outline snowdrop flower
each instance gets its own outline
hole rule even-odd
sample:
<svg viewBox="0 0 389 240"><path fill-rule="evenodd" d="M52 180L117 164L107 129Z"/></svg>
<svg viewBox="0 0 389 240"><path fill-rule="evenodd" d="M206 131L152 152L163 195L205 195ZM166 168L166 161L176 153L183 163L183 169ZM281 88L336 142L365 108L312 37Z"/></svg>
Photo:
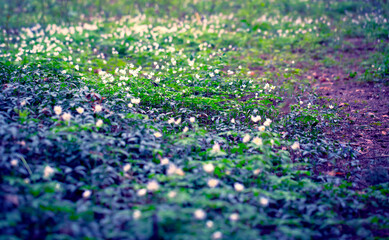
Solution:
<svg viewBox="0 0 389 240"><path fill-rule="evenodd" d="M175 174L175 173L177 169L176 165L172 163L173 164L169 164L167 171L167 175L171 175Z"/></svg>
<svg viewBox="0 0 389 240"><path fill-rule="evenodd" d="M250 138L251 138L249 134L246 134L243 138L243 143L245 143L249 142Z"/></svg>
<svg viewBox="0 0 389 240"><path fill-rule="evenodd" d="M69 121L71 118L72 117L70 113L65 113L62 115L62 119L65 121Z"/></svg>
<svg viewBox="0 0 389 240"><path fill-rule="evenodd" d="M124 172L128 172L131 168L131 165L127 163L127 164L124 165L123 170Z"/></svg>
<svg viewBox="0 0 389 240"><path fill-rule="evenodd" d="M177 125L179 125L181 122L181 118L180 118L176 120L175 123Z"/></svg>
<svg viewBox="0 0 389 240"><path fill-rule="evenodd" d="M263 197L261 197L260 200L260 204L263 206L267 206L269 204L269 200L267 198Z"/></svg>
<svg viewBox="0 0 389 240"><path fill-rule="evenodd" d="M234 183L234 189L239 192L243 191L245 187L244 186L243 184L238 183Z"/></svg>
<svg viewBox="0 0 389 240"><path fill-rule="evenodd" d="M54 109L54 111L56 115L60 115L62 112L62 107L60 106L55 106Z"/></svg>
<svg viewBox="0 0 389 240"><path fill-rule="evenodd" d="M266 120L263 125L267 127L271 125L270 124L272 123L272 120L270 119L266 119Z"/></svg>
<svg viewBox="0 0 389 240"><path fill-rule="evenodd" d="M291 147L293 150L296 150L300 148L300 146L299 142L294 142Z"/></svg>
<svg viewBox="0 0 389 240"><path fill-rule="evenodd" d="M52 167L48 166L47 165L44 169L44 173L43 178L47 179L47 178L51 177L54 173L55 171Z"/></svg>
<svg viewBox="0 0 389 240"><path fill-rule="evenodd" d="M136 99L131 99L131 103L135 104L139 104L140 102L140 98L134 98Z"/></svg>
<svg viewBox="0 0 389 240"><path fill-rule="evenodd" d="M140 189L137 191L137 195L140 196L144 196L147 192L147 190L143 188L144 189Z"/></svg>
<svg viewBox="0 0 389 240"><path fill-rule="evenodd" d="M176 197L177 193L175 191L171 191L168 193L168 197L171 198L172 198Z"/></svg>
<svg viewBox="0 0 389 240"><path fill-rule="evenodd" d="M202 220L206 218L206 214L205 211L204 211L201 209L197 209L196 211L195 209L194 215L195 219Z"/></svg>
<svg viewBox="0 0 389 240"><path fill-rule="evenodd" d="M94 111L97 112L101 112L102 110L102 106L100 105L95 105L95 107Z"/></svg>
<svg viewBox="0 0 389 240"><path fill-rule="evenodd" d="M259 175L257 174L261 173L261 169L255 169L253 172L254 175Z"/></svg>
<svg viewBox="0 0 389 240"><path fill-rule="evenodd" d="M214 167L212 163L208 163L208 164L203 165L203 170L208 173L210 173L214 172Z"/></svg>
<svg viewBox="0 0 389 240"><path fill-rule="evenodd" d="M194 123L195 121L195 117L190 117L190 119L189 119L191 123Z"/></svg>
<svg viewBox="0 0 389 240"><path fill-rule="evenodd" d="M220 146L218 143L215 143L212 148L211 153L219 153L221 151Z"/></svg>
<svg viewBox="0 0 389 240"><path fill-rule="evenodd" d="M133 213L133 218L135 219L139 219L141 216L142 215L140 210L135 210Z"/></svg>
<svg viewBox="0 0 389 240"><path fill-rule="evenodd" d="M10 163L12 164L10 165L16 167L17 166L19 161L16 159L12 159Z"/></svg>
<svg viewBox="0 0 389 240"><path fill-rule="evenodd" d="M157 181L153 180L154 181L150 181L147 185L147 190L150 191L157 191L159 189L159 185Z"/></svg>
<svg viewBox="0 0 389 240"><path fill-rule="evenodd" d="M90 197L92 192L89 190L85 190L87 191L84 191L82 195L84 199L85 198L86 199Z"/></svg>
<svg viewBox="0 0 389 240"><path fill-rule="evenodd" d="M263 143L261 138L255 137L252 141L253 143L259 146L261 146Z"/></svg>
<svg viewBox="0 0 389 240"><path fill-rule="evenodd" d="M219 180L215 179L212 179L208 180L207 184L210 188L214 188L219 184Z"/></svg>
<svg viewBox="0 0 389 240"><path fill-rule="evenodd" d="M154 133L154 135L157 139L158 138L162 137L162 134L159 132L155 132L157 133Z"/></svg>
<svg viewBox="0 0 389 240"><path fill-rule="evenodd" d="M261 116L251 116L251 120L256 123L257 122L261 120Z"/></svg>
<svg viewBox="0 0 389 240"><path fill-rule="evenodd" d="M103 124L103 122L100 118L98 121L97 119L96 125L97 127L101 127Z"/></svg>
<svg viewBox="0 0 389 240"><path fill-rule="evenodd" d="M222 233L219 231L215 232L212 234L212 239L216 239L214 240L218 239L221 239L222 237Z"/></svg>
<svg viewBox="0 0 389 240"><path fill-rule="evenodd" d="M169 159L168 158L165 158L161 159L160 163L161 165L165 165L169 164Z"/></svg>
<svg viewBox="0 0 389 240"><path fill-rule="evenodd" d="M84 112L84 108L80 107L79 107L75 110L80 114L82 114Z"/></svg>
<svg viewBox="0 0 389 240"><path fill-rule="evenodd" d="M213 221L209 220L206 222L206 226L209 228L212 228L214 224Z"/></svg>
<svg viewBox="0 0 389 240"><path fill-rule="evenodd" d="M235 213L234 213L230 215L229 218L231 221L237 221L239 218L239 214Z"/></svg>

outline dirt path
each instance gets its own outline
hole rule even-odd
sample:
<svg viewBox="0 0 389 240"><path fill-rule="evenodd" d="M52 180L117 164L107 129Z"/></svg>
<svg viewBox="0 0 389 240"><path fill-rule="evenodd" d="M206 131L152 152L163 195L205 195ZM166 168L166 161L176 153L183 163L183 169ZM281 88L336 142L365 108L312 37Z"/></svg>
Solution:
<svg viewBox="0 0 389 240"><path fill-rule="evenodd" d="M350 77L345 73L341 67L334 67L332 68L316 68L312 70L311 75L318 80L315 86L318 94L331 102L335 106L339 108L341 121L339 128L335 128L327 129L327 134L333 139L345 145L349 144L359 153L355 160L349 159L345 159L337 162L335 166L330 165L319 169L321 173L332 175L348 176L350 180L357 184L358 188L363 188L372 185L389 181L389 87L382 82L362 82ZM342 54L346 55L344 59L352 60L353 64L346 63L359 76L363 74L365 70L359 64L363 59L369 57L368 53L375 50L355 40L350 43L354 43L355 49Z"/></svg>

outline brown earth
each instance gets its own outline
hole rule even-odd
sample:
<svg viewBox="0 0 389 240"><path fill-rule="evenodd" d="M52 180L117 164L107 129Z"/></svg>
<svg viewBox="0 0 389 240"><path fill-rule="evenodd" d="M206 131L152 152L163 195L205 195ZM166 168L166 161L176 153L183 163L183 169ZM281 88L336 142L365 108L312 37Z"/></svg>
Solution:
<svg viewBox="0 0 389 240"><path fill-rule="evenodd" d="M331 138L345 145L350 144L358 153L354 162L350 159L346 159L336 162L335 166L331 165L323 166L316 170L322 173L333 176L343 176L357 184L357 188L362 188L372 185L389 181L389 86L385 85L383 80L380 82L364 82L355 80L365 72L365 70L360 63L367 58L375 49L370 45L363 43L361 39L349 39L346 50L340 53L344 56L339 60L339 65L328 68L316 65L308 71L308 76L317 80L314 86L317 90L317 93L336 107L339 108L339 116L341 120L338 128L326 129L326 134ZM350 78L350 75L343 70L342 66L348 66L348 69L356 73L355 78Z"/></svg>

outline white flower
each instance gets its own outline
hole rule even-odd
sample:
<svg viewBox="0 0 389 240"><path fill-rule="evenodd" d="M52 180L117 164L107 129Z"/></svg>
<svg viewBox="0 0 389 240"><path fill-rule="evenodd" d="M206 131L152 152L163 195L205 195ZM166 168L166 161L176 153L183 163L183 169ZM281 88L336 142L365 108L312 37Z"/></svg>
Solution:
<svg viewBox="0 0 389 240"><path fill-rule="evenodd" d="M244 188L245 188L243 184L238 183L234 183L234 187L236 191L240 192L244 190Z"/></svg>
<svg viewBox="0 0 389 240"><path fill-rule="evenodd" d="M103 124L103 122L100 118L98 121L97 119L96 125L97 127L101 127Z"/></svg>
<svg viewBox="0 0 389 240"><path fill-rule="evenodd" d="M157 133L154 133L154 135L157 139L158 138L162 137L162 134L159 132L155 132Z"/></svg>
<svg viewBox="0 0 389 240"><path fill-rule="evenodd" d="M62 119L65 121L69 121L71 118L72 117L70 113L65 113L62 115Z"/></svg>
<svg viewBox="0 0 389 240"><path fill-rule="evenodd" d="M22 106L26 105L26 101L24 100L19 104Z"/></svg>
<svg viewBox="0 0 389 240"><path fill-rule="evenodd" d="M16 167L17 166L19 161L16 159L12 159L10 163L11 163L12 166Z"/></svg>
<svg viewBox="0 0 389 240"><path fill-rule="evenodd" d="M215 143L212 148L211 153L219 153L221 151L220 146L218 143Z"/></svg>
<svg viewBox="0 0 389 240"><path fill-rule="evenodd" d="M256 137L251 141L254 143L259 146L261 146L263 143L261 138L257 137Z"/></svg>
<svg viewBox="0 0 389 240"><path fill-rule="evenodd" d="M222 233L219 231L215 232L212 234L212 239L221 239L222 237Z"/></svg>
<svg viewBox="0 0 389 240"><path fill-rule="evenodd" d="M128 107L131 108L133 107L133 104L132 103L128 103Z"/></svg>
<svg viewBox="0 0 389 240"><path fill-rule="evenodd" d="M267 198L263 197L261 197L260 200L260 204L263 206L267 206L269 204L269 200Z"/></svg>
<svg viewBox="0 0 389 240"><path fill-rule="evenodd" d="M214 224L213 221L209 220L206 222L206 226L209 228L212 228Z"/></svg>
<svg viewBox="0 0 389 240"><path fill-rule="evenodd" d="M299 104L302 105L303 103L303 101L300 101Z"/></svg>
<svg viewBox="0 0 389 240"><path fill-rule="evenodd" d="M261 116L251 116L251 120L256 123L257 122L261 120Z"/></svg>
<svg viewBox="0 0 389 240"><path fill-rule="evenodd" d="M140 196L144 196L147 192L147 190L143 188L144 189L140 189L137 191L137 195Z"/></svg>
<svg viewBox="0 0 389 240"><path fill-rule="evenodd" d="M124 165L123 170L124 172L128 172L131 168L131 165L127 163L127 164Z"/></svg>
<svg viewBox="0 0 389 240"><path fill-rule="evenodd" d="M176 197L177 193L175 191L171 191L168 193L168 197L171 198L172 198Z"/></svg>
<svg viewBox="0 0 389 240"><path fill-rule="evenodd" d="M250 138L251 138L249 134L246 134L243 138L243 143L245 143L249 142Z"/></svg>
<svg viewBox="0 0 389 240"><path fill-rule="evenodd" d="M60 115L62 112L62 107L60 106L55 106L54 109L54 111L56 115Z"/></svg>
<svg viewBox="0 0 389 240"><path fill-rule="evenodd" d="M190 117L190 119L189 119L191 123L194 123L195 121L195 117Z"/></svg>
<svg viewBox="0 0 389 240"><path fill-rule="evenodd" d="M209 179L207 183L208 186L212 188L214 188L219 184L219 180L217 179Z"/></svg>
<svg viewBox="0 0 389 240"><path fill-rule="evenodd" d="M170 118L168 121L168 124L171 124L175 122L175 119L174 118Z"/></svg>
<svg viewBox="0 0 389 240"><path fill-rule="evenodd" d="M266 127L262 125L263 126L258 127L258 130L262 132L263 131L265 131Z"/></svg>
<svg viewBox="0 0 389 240"><path fill-rule="evenodd" d="M140 102L140 98L133 98L135 99L131 99L131 103L135 104L139 104Z"/></svg>
<svg viewBox="0 0 389 240"><path fill-rule="evenodd" d="M75 110L80 114L82 114L84 112L84 108L80 107L79 107Z"/></svg>
<svg viewBox="0 0 389 240"><path fill-rule="evenodd" d="M165 165L169 164L169 159L167 158L163 158L164 159L161 159L160 163L162 164L160 165Z"/></svg>
<svg viewBox="0 0 389 240"><path fill-rule="evenodd" d="M332 109L335 107L333 105L329 105L329 108Z"/></svg>
<svg viewBox="0 0 389 240"><path fill-rule="evenodd" d="M95 105L95 110L93 111L98 112L102 111L102 106L100 105Z"/></svg>
<svg viewBox="0 0 389 240"><path fill-rule="evenodd" d="M203 168L205 172L210 173L214 172L214 167L212 163L210 163L203 165Z"/></svg>
<svg viewBox="0 0 389 240"><path fill-rule="evenodd" d="M141 216L142 215L140 210L135 210L133 213L133 218L135 219L139 219Z"/></svg>
<svg viewBox="0 0 389 240"><path fill-rule="evenodd" d="M231 123L235 123L235 119L233 117L231 120Z"/></svg>
<svg viewBox="0 0 389 240"><path fill-rule="evenodd" d="M181 122L181 118L180 118L176 120L175 123L177 125L179 125Z"/></svg>
<svg viewBox="0 0 389 240"><path fill-rule="evenodd" d="M157 181L153 180L154 181L150 181L147 185L147 190L150 191L157 191L159 189L159 185Z"/></svg>
<svg viewBox="0 0 389 240"><path fill-rule="evenodd" d="M187 126L183 129L183 133L186 133L189 129Z"/></svg>
<svg viewBox="0 0 389 240"><path fill-rule="evenodd" d="M82 195L84 197L82 198L86 198L85 199L90 197L92 192L89 190L85 190L87 191L84 191Z"/></svg>
<svg viewBox="0 0 389 240"><path fill-rule="evenodd" d="M235 213L234 213L230 215L229 218L231 221L237 221L239 218L239 214Z"/></svg>
<svg viewBox="0 0 389 240"><path fill-rule="evenodd" d="M50 166L46 166L44 169L44 173L43 178L47 179L48 178L52 176L53 173L54 175L55 170L51 167Z"/></svg>
<svg viewBox="0 0 389 240"><path fill-rule="evenodd" d="M254 175L259 175L257 174L261 173L261 169L255 169L253 172Z"/></svg>
<svg viewBox="0 0 389 240"><path fill-rule="evenodd" d="M269 127L272 122L272 120L270 119L266 119L266 120L263 125L268 127L268 125Z"/></svg>
<svg viewBox="0 0 389 240"><path fill-rule="evenodd" d="M167 171L167 175L171 175L175 174L175 173L177 169L176 165L172 163L173 164L169 164Z"/></svg>
<svg viewBox="0 0 389 240"><path fill-rule="evenodd" d="M79 70L79 65L76 65L75 68L78 72Z"/></svg>
<svg viewBox="0 0 389 240"><path fill-rule="evenodd" d="M195 218L199 220L202 220L206 218L206 214L205 211L204 211L201 209L197 209L196 211L195 209L194 216Z"/></svg>
<svg viewBox="0 0 389 240"><path fill-rule="evenodd" d="M295 150L299 149L300 147L300 146L299 142L294 142L291 146L292 149Z"/></svg>

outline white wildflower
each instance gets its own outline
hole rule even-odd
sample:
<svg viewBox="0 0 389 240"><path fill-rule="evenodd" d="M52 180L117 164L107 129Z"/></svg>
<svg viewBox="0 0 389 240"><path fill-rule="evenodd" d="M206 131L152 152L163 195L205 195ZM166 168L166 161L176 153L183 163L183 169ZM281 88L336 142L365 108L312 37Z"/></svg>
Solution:
<svg viewBox="0 0 389 240"><path fill-rule="evenodd" d="M55 106L54 109L54 111L56 115L60 115L62 112L62 107L60 106Z"/></svg>
<svg viewBox="0 0 389 240"><path fill-rule="evenodd" d="M206 218L206 214L205 211L204 211L201 209L197 209L196 211L195 209L194 215L195 219L202 220Z"/></svg>
<svg viewBox="0 0 389 240"><path fill-rule="evenodd" d="M245 187L244 186L243 184L238 183L234 183L234 189L239 192L243 191Z"/></svg>
<svg viewBox="0 0 389 240"><path fill-rule="evenodd" d="M214 172L214 167L212 163L208 163L208 164L203 165L203 170L208 173L210 173Z"/></svg>

